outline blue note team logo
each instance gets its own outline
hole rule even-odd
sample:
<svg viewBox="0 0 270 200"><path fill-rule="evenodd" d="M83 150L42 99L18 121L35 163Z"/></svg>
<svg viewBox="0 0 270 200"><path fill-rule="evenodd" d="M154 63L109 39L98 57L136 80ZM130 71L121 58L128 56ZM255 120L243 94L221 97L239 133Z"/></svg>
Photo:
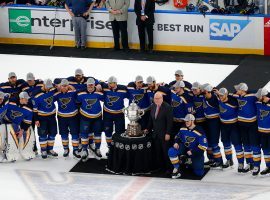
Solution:
<svg viewBox="0 0 270 200"><path fill-rule="evenodd" d="M232 41L244 28L252 21L248 20L237 20L219 19L210 19L210 40L215 40Z"/></svg>

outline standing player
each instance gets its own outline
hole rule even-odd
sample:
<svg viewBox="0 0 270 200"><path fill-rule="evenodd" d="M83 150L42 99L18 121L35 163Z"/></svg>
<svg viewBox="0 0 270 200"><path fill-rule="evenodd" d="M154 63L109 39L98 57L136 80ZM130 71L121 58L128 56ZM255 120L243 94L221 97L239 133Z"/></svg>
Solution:
<svg viewBox="0 0 270 200"><path fill-rule="evenodd" d="M54 99L58 104L58 110L57 115L59 131L60 135L61 135L64 152L63 157L68 157L70 152L69 147L69 135L70 133L72 137L73 155L73 156L77 158L81 158L81 157L78 150L79 142L79 125L78 108L76 104L76 100L77 94L74 88L75 87L70 86L68 80L66 79L62 79L60 85L59 92L55 93L54 95Z"/></svg>
<svg viewBox="0 0 270 200"><path fill-rule="evenodd" d="M4 92L9 94L11 98L16 97L14 98L18 98L18 96L21 91L21 87L22 85L25 81L22 79L17 79L17 77L15 73L14 72L10 72L8 75L8 82L2 83L0 85L0 90Z"/></svg>
<svg viewBox="0 0 270 200"><path fill-rule="evenodd" d="M234 96L238 102L238 119L239 127L244 147L246 161L247 165L243 172L245 173L252 170L254 175L258 174L260 170L261 155L260 140L260 135L258 132L257 121L256 117L257 117L256 103L257 99L254 94L248 92L248 87L246 83L241 83L235 86L236 92Z"/></svg>
<svg viewBox="0 0 270 200"><path fill-rule="evenodd" d="M56 157L59 155L53 150L54 145L55 137L57 133L56 112L56 108L54 102L54 97L53 95L58 91L54 87L51 80L47 78L44 82L44 86L40 89L34 92L33 95L34 97L32 101L33 101L33 108L34 112L35 124L38 128L39 141L41 149L41 155L43 159L45 159L49 156Z"/></svg>
<svg viewBox="0 0 270 200"><path fill-rule="evenodd" d="M156 83L156 79L152 76L148 76L150 77L147 77L146 81L148 86L148 95L150 99L150 102L152 105L153 101L153 100L155 93L159 92L160 93L163 95L163 98L166 103L171 104L171 93L170 89L164 86L162 86Z"/></svg>
<svg viewBox="0 0 270 200"><path fill-rule="evenodd" d="M264 159L266 164L266 168L259 174L264 175L270 174L270 99L268 96L268 92L264 87L263 89L259 89L256 95L258 99L256 103L257 110L258 130L261 135L261 144L264 155Z"/></svg>
<svg viewBox="0 0 270 200"><path fill-rule="evenodd" d="M185 92L184 87L185 89L185 83L182 81L178 81L173 85L173 89L171 92L171 96L172 102L171 100L171 105L173 109L173 113L174 119L173 117L173 122L172 139L178 133L181 127L185 124L184 121L185 116L189 113L192 113L193 110L189 95Z"/></svg>
<svg viewBox="0 0 270 200"><path fill-rule="evenodd" d="M82 155L82 161L86 161L88 156L88 152L87 148L89 143L89 149L95 154L97 159L99 159L102 157L100 149L101 141L101 135L103 126L102 117L102 110L101 106L100 101L104 101L104 97L103 93L97 91L95 87L95 81L92 77L87 80L87 89L78 93L77 100L80 104L80 112L81 116L80 123L80 130L82 146L83 150ZM94 144L93 141L93 135L94 137Z"/></svg>
<svg viewBox="0 0 270 200"><path fill-rule="evenodd" d="M138 122L141 126L142 130L146 129L147 128L150 111L150 101L147 93L147 89L148 89L147 85L143 83L143 77L139 75L137 75L134 82L130 82L127 87L128 91L129 101L129 105L133 100L140 108L140 109L144 110L145 113L144 114L140 120L138 120Z"/></svg>
<svg viewBox="0 0 270 200"><path fill-rule="evenodd" d="M43 85L43 81L38 79L36 81L34 74L30 72L31 73L27 73L26 78L26 82L23 83L21 87L22 91L27 92L30 97L30 101L32 101L33 95L32 95L35 90L41 89L41 88ZM34 144L33 150L37 156L38 153L37 150L36 141ZM35 122L33 118L32 123L32 127L34 131L35 129ZM34 115L33 116L34 118Z"/></svg>
<svg viewBox="0 0 270 200"><path fill-rule="evenodd" d="M209 160L213 160L215 162L210 165L212 167L217 167L221 168L224 167L223 164L222 156L220 152L219 142L220 134L220 128L219 109L219 105L217 97L214 93L213 91L213 87L209 84L205 84L203 88L204 95L203 104L204 111L206 119L207 126L207 130L206 135L208 142L208 144L212 151L208 151L208 156Z"/></svg>
<svg viewBox="0 0 270 200"><path fill-rule="evenodd" d="M104 104L103 111L104 129L106 137L106 140L109 147L111 146L113 129L114 128L116 134L120 134L124 132L125 132L125 117L123 112L124 104L124 98L128 98L127 91L127 87L122 85L117 85L117 80L114 76L110 76L108 80L108 84L103 84L104 98Z"/></svg>
<svg viewBox="0 0 270 200"><path fill-rule="evenodd" d="M182 71L183 70L177 70L175 73L175 80L169 83L169 86L170 88L173 87L174 84L178 81L183 81L185 84L185 89L186 91L190 91L192 86L192 84L187 81L183 80L184 75Z"/></svg>
<svg viewBox="0 0 270 200"><path fill-rule="evenodd" d="M232 153L232 148L231 143L233 144L236 152L236 156L238 161L238 171L239 173L243 172L244 168L244 154L242 142L241 137L239 130L237 121L238 113L238 103L236 99L228 94L228 92L226 88L221 88L217 93L219 97L219 109L220 113L221 129L221 140L223 143L225 154L227 161L225 165L230 166L234 165L233 164Z"/></svg>

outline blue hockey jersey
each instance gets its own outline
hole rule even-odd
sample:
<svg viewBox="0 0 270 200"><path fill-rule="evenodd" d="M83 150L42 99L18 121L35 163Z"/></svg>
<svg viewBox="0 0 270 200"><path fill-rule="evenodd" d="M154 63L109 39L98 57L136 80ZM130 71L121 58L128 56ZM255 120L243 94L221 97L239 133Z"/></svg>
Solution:
<svg viewBox="0 0 270 200"><path fill-rule="evenodd" d="M54 95L57 91L56 88L52 88L48 91L45 91L41 89L38 90L33 93L34 99L33 97L32 103L33 101L33 110L36 117L39 116L47 116L54 115L56 112L56 108L54 102Z"/></svg>
<svg viewBox="0 0 270 200"><path fill-rule="evenodd" d="M9 100L8 97L4 97L3 101L0 105L0 124L4 123L3 122L3 118L5 117L8 107Z"/></svg>
<svg viewBox="0 0 270 200"><path fill-rule="evenodd" d="M270 133L270 102L265 103L258 101L256 103L257 113L258 131L264 133Z"/></svg>
<svg viewBox="0 0 270 200"><path fill-rule="evenodd" d="M243 96L241 96L234 94L233 96L237 99L238 103L238 121L242 122L246 122L251 123L249 122L254 122L256 121L257 113L256 107L255 103L257 102L257 96L256 98L255 94L247 94Z"/></svg>
<svg viewBox="0 0 270 200"><path fill-rule="evenodd" d="M191 130L185 127L182 127L179 132L176 136L175 138L175 142L181 145L186 145L184 146L193 152L200 151L204 151L207 149L208 145L207 139L206 139L204 131L198 126L195 126L195 128Z"/></svg>
<svg viewBox="0 0 270 200"><path fill-rule="evenodd" d="M184 80L183 81L185 85L185 86L184 90L188 92L191 90L192 86L193 85L189 82ZM175 80L173 81L171 81L168 85L171 89L177 81Z"/></svg>
<svg viewBox="0 0 270 200"><path fill-rule="evenodd" d="M8 103L8 106L5 118L4 118L6 122L10 123L15 124L21 127L21 129L26 130L29 128L32 122L33 112L31 103L27 104L28 105L23 105L16 101L12 100Z"/></svg>
<svg viewBox="0 0 270 200"><path fill-rule="evenodd" d="M78 113L78 107L76 103L77 94L76 91L69 91L65 93L60 92L56 92L53 97L54 97L53 101L56 101L58 105L58 108L57 115L61 117L72 117L77 115Z"/></svg>
<svg viewBox="0 0 270 200"><path fill-rule="evenodd" d="M70 82L68 83L73 86L76 90L77 91L85 90L87 87L86 83L88 79L89 78L93 78L95 81L96 86L98 83L99 85L99 81L93 77L85 77L84 75L81 81L79 81L73 76L71 76L66 79ZM57 78L55 79L54 80L54 84L60 84L62 79L64 78Z"/></svg>
<svg viewBox="0 0 270 200"><path fill-rule="evenodd" d="M24 82L21 87L22 89L22 91L27 92L30 97L33 97L33 93L34 91L42 88L43 86L43 81L41 80L35 80L35 81L34 85L31 86L27 83L29 82Z"/></svg>
<svg viewBox="0 0 270 200"><path fill-rule="evenodd" d="M193 108L195 112L194 114L195 118L195 121L198 122L204 122L205 120L205 116L204 112L203 103L204 96L202 94L200 95L194 95L193 93L189 93L191 100L191 101L193 104Z"/></svg>
<svg viewBox="0 0 270 200"><path fill-rule="evenodd" d="M190 97L189 96L187 93L184 93L181 95L176 94L175 91L171 90L171 105L173 109L173 120L176 122L183 122L185 117L188 113L192 113L193 109L193 108Z"/></svg>
<svg viewBox="0 0 270 200"><path fill-rule="evenodd" d="M127 87L122 85L117 85L117 88L114 90L110 89L107 84L104 83L103 85L104 99L104 111L114 114L123 113L124 103L124 99L129 97L128 96L127 91Z"/></svg>
<svg viewBox="0 0 270 200"><path fill-rule="evenodd" d="M212 95L210 99L208 99L204 97L203 102L204 113L206 118L208 119L217 118L219 117L219 103L217 97L213 92Z"/></svg>
<svg viewBox="0 0 270 200"><path fill-rule="evenodd" d="M171 90L168 88L164 86L161 86L159 85L156 90L152 90L148 89L147 91L149 99L151 104L153 103L154 96L156 92L160 92L163 96L163 100L169 104L171 104Z"/></svg>
<svg viewBox="0 0 270 200"><path fill-rule="evenodd" d="M102 92L93 91L91 93L86 90L86 91L79 92L77 96L77 102L80 103L80 113L83 117L88 118L97 118L101 116L102 116L102 111L101 102L99 101L104 101L104 96Z"/></svg>
<svg viewBox="0 0 270 200"><path fill-rule="evenodd" d="M221 102L223 101L219 100L219 108L220 114L219 114L221 122L227 124L236 123L238 119L238 104L237 100L233 97L232 96L228 96L228 101L226 102Z"/></svg>
<svg viewBox="0 0 270 200"><path fill-rule="evenodd" d="M129 104L134 100L135 102L140 108L141 109L147 110L150 109L150 104L151 106L150 100L148 96L147 89L148 88L147 85L144 84L142 88L137 90L135 82L130 82L127 87L128 91Z"/></svg>
<svg viewBox="0 0 270 200"><path fill-rule="evenodd" d="M11 94L10 95L10 97L13 98L17 98L19 94L22 90L21 87L22 85L25 81L22 79L18 79L15 84L16 85L13 85L9 82L1 83L0 86L0 90L4 92L5 93Z"/></svg>

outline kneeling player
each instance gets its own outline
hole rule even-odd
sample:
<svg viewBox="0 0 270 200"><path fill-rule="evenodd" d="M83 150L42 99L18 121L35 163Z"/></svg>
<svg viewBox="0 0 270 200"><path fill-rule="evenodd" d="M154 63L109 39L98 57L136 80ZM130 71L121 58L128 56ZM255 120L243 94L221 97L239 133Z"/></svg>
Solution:
<svg viewBox="0 0 270 200"><path fill-rule="evenodd" d="M174 146L169 149L168 154L172 163L174 167L172 175L172 178L177 178L181 176L180 167L180 163L179 156L187 155L187 156L191 158L193 172L198 176L202 176L204 173L204 153L208 146L207 140L204 133L202 129L194 124L195 118L192 114L187 114L185 118L184 117L185 125L186 127L181 128L179 132L176 136Z"/></svg>

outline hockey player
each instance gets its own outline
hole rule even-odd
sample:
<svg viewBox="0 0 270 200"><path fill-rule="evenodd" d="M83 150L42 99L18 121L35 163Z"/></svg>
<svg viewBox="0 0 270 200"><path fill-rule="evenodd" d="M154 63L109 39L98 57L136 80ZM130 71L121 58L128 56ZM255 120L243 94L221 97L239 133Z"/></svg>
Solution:
<svg viewBox="0 0 270 200"><path fill-rule="evenodd" d="M124 98L128 98L127 91L127 87L122 85L117 85L117 80L114 76L110 76L108 80L108 84L103 84L104 98L103 116L104 124L104 129L106 137L106 141L109 147L111 146L113 129L113 125L115 125L115 133L118 134L125 132L125 119L123 111L124 105Z"/></svg>
<svg viewBox="0 0 270 200"><path fill-rule="evenodd" d="M237 119L238 115L238 103L236 99L230 95L228 95L228 92L226 88L220 88L220 89L217 93L219 97L219 109L220 113L221 129L221 140L223 143L225 154L227 161L225 165L231 166L233 165L232 152L232 148L231 144L233 144L236 152L236 156L238 161L238 171L239 173L243 172L244 168L244 154L241 137L238 127Z"/></svg>
<svg viewBox="0 0 270 200"><path fill-rule="evenodd" d="M22 91L24 91L28 93L31 99L32 96L32 93L36 90L41 88L43 85L43 81L39 79L35 79L35 77L33 73L29 72L28 74L27 72L26 78L26 82L24 82L21 86Z"/></svg>
<svg viewBox="0 0 270 200"><path fill-rule="evenodd" d="M213 91L213 87L209 84L204 84L203 86L203 90L204 96L203 103L204 113L206 118L207 128L206 136L208 141L209 150L208 151L208 157L211 163L213 158L214 163L213 163L209 166L213 167L224 167L223 164L222 156L220 152L219 142L220 134L220 128L219 109L219 105L217 97L214 93Z"/></svg>
<svg viewBox="0 0 270 200"><path fill-rule="evenodd" d="M22 91L23 91L27 92L30 97L30 101L32 101L33 95L32 95L34 91L40 89L43 85L43 81L38 79L36 81L34 74L30 72L26 74L26 82L23 83L21 87ZM37 156L38 153L37 150L36 141L33 148L33 150ZM34 131L35 129L35 122L33 118L32 123L32 127ZM33 116L34 118L34 115Z"/></svg>
<svg viewBox="0 0 270 200"><path fill-rule="evenodd" d="M2 83L0 85L0 90L11 95L9 96L12 98L18 98L19 93L22 91L21 88L22 85L25 81L22 79L18 79L17 81L17 77L15 73L14 72L10 72L8 75L8 82Z"/></svg>
<svg viewBox="0 0 270 200"><path fill-rule="evenodd" d="M54 102L54 96L53 96L57 91L57 90L53 85L51 80L50 79L46 79L45 81L44 79L44 85L41 89L37 90L33 93L34 98L33 99L33 107L35 118L35 123L38 128L39 141L41 149L41 155L43 159L45 159L49 156L53 157L57 157L58 155L53 149L54 145L55 137L57 133L56 112L56 108Z"/></svg>
<svg viewBox="0 0 270 200"><path fill-rule="evenodd" d="M71 134L72 138L73 156L77 158L81 158L81 157L78 150L79 142L79 125L78 108L76 104L77 93L76 92L74 87L69 85L69 81L66 79L62 79L60 85L59 92L54 93L54 101L56 101L58 105L58 110L57 114L59 133L60 134L62 139L62 143L64 150L63 157L68 157L70 152L69 147L69 134Z"/></svg>
<svg viewBox="0 0 270 200"><path fill-rule="evenodd" d="M92 78L94 77L88 77L84 76L84 74L82 70L82 69L79 68L75 70L75 76L71 76L66 79L69 81L70 85L74 87L77 90L75 91L85 90L86 88L86 82L88 78ZM56 78L54 81L55 84L60 84L60 83L63 78ZM99 81L98 80L94 78L95 82L96 86L97 84L100 90L101 89L99 83Z"/></svg>
<svg viewBox="0 0 270 200"><path fill-rule="evenodd" d="M204 131L207 132L206 119L204 114L203 103L204 95L202 94L201 85L199 82L195 82L192 84L191 91L189 94L191 99L192 104L193 102L193 107L194 111L195 121L196 125L197 125L203 128Z"/></svg>
<svg viewBox="0 0 270 200"><path fill-rule="evenodd" d="M150 100L147 93L147 89L148 89L147 85L143 83L143 77L139 75L136 77L134 82L130 82L127 87L128 91L129 100L129 104L134 100L136 104L140 107L140 109L144 110L145 113L144 114L140 120L138 120L138 122L141 126L142 130L146 129L147 127L150 111Z"/></svg>
<svg viewBox="0 0 270 200"><path fill-rule="evenodd" d="M171 96L170 92L171 93L170 89L164 86L162 86L156 83L156 79L152 76L148 76L150 77L147 77L146 81L148 86L148 90L147 90L151 105L153 102L154 94L157 92L159 92L164 95L163 96L164 101L168 103L169 104L171 104Z"/></svg>
<svg viewBox="0 0 270 200"><path fill-rule="evenodd" d="M208 145L207 140L205 137L205 133L204 132L200 127L195 125L194 120L195 122L195 117L191 114L187 114L184 119L185 123L185 127L182 127L176 137L174 145L169 149L168 154L172 163L174 167L172 174L172 178L178 178L181 176L180 167L180 162L179 157L183 156L187 156L191 158L192 164L192 168L195 175L199 176L203 176L204 172L204 153L206 150Z"/></svg>
<svg viewBox="0 0 270 200"><path fill-rule="evenodd" d="M1 128L0 135L0 149L3 150L4 150L5 146L4 143L5 145L5 140L6 136L3 130L7 129L5 127L4 121L3 121L7 111L9 100L8 96L6 96L6 94L1 91L0 92L0 130Z"/></svg>
<svg viewBox="0 0 270 200"><path fill-rule="evenodd" d="M9 95L5 94L4 92L0 91L0 124L1 124L4 122L2 121L4 117L6 114L7 109L9 101Z"/></svg>
<svg viewBox="0 0 270 200"><path fill-rule="evenodd" d="M173 117L173 122L172 139L178 133L181 127L185 124L184 121L185 116L189 113L192 113L193 109L192 104L189 97L188 93L186 93L184 89L185 87L185 83L182 81L177 81L173 86L173 90L171 90L171 105L173 109L173 113L174 119Z"/></svg>
<svg viewBox="0 0 270 200"><path fill-rule="evenodd" d="M270 174L270 99L268 95L268 91L264 88L263 89L259 89L256 95L258 99L256 103L257 110L258 130L261 135L261 144L264 155L264 159L266 164L266 168L259 174L263 175Z"/></svg>
<svg viewBox="0 0 270 200"><path fill-rule="evenodd" d="M184 75L182 71L183 70L177 70L175 73L175 80L169 83L169 87L172 88L174 84L178 81L183 81L185 84L185 88L183 88L187 91L190 91L192 86L192 84L187 81L183 80Z"/></svg>
<svg viewBox="0 0 270 200"><path fill-rule="evenodd" d="M101 135L103 127L102 114L101 101L104 101L104 97L103 93L97 91L95 87L95 81L92 77L87 80L87 90L78 93L77 100L80 104L80 112L81 116L80 123L80 130L82 146L83 149L82 154L82 161L86 161L88 156L88 152L87 148L89 143L90 143L89 149L93 152L98 160L102 157L100 149L101 141ZM94 144L93 141L93 135L94 137Z"/></svg>
<svg viewBox="0 0 270 200"><path fill-rule="evenodd" d="M4 122L7 126L8 141L9 145L7 146L5 151L7 160L12 161L16 161L18 158L20 151L23 151L28 144L30 145L29 143L30 135L27 137L25 133L29 128L31 126L33 113L32 106L30 102L28 102L29 98L30 98L28 94L25 92L21 92L19 95L19 101L17 98L13 98L9 101L8 106L5 117L4 118ZM19 141L22 136L24 140L23 149L20 149L20 144L21 142ZM32 156L28 157L23 156L26 160L33 158ZM32 143L30 148L32 153ZM9 135L10 133L12 136L11 138ZM13 155L16 154L18 155Z"/></svg>
<svg viewBox="0 0 270 200"><path fill-rule="evenodd" d="M257 115L256 106L257 97L252 93L248 93L248 87L246 83L241 83L235 86L236 94L232 95L237 98L238 104L238 117L239 129L241 134L242 140L244 147L246 161L247 165L243 172L247 172L251 170L254 176L258 174L260 170L261 155L260 142L260 134L258 134L257 119L256 120Z"/></svg>

